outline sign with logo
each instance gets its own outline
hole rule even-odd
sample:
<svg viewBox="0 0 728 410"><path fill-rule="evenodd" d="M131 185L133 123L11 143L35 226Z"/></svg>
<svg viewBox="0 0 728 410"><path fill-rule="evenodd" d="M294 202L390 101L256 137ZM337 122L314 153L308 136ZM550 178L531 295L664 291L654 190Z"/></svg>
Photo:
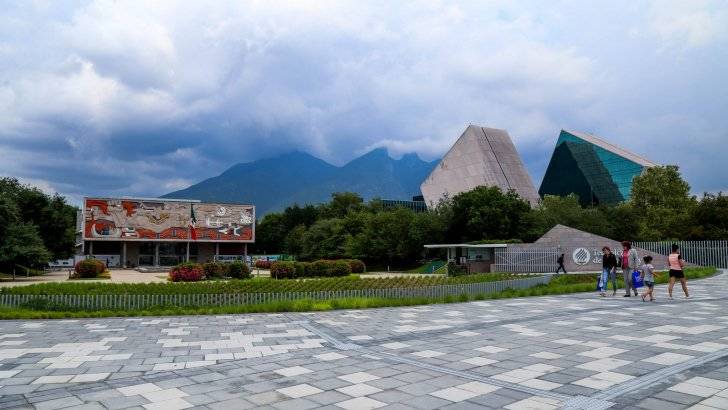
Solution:
<svg viewBox="0 0 728 410"><path fill-rule="evenodd" d="M591 258L591 254L589 250L585 248L581 247L574 250L572 254L572 258L574 262L578 265L583 265L588 264Z"/></svg>

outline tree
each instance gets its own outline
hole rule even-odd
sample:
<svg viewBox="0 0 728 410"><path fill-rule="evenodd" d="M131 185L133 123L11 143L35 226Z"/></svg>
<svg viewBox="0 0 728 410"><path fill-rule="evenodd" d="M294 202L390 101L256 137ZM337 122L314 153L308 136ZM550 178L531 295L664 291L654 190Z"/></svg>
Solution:
<svg viewBox="0 0 728 410"><path fill-rule="evenodd" d="M283 215L278 213L271 213L266 215L256 226L256 241L254 247L255 251L261 253L274 254L282 251L284 244L285 237L287 233Z"/></svg>
<svg viewBox="0 0 728 410"><path fill-rule="evenodd" d="M321 219L308 228L302 238L301 259L311 260L325 258L332 259L346 257L344 246L348 238L341 219L337 218Z"/></svg>
<svg viewBox="0 0 728 410"><path fill-rule="evenodd" d="M398 208L368 215L365 220L364 226L360 233L351 237L346 246L347 253L353 257L364 259L368 261L391 264L407 259L410 254L411 245L409 238L409 231L411 222L414 217L414 212L405 208Z"/></svg>
<svg viewBox="0 0 728 410"><path fill-rule="evenodd" d="M306 225L300 224L288 232L285 239L285 249L286 253L292 255L296 256L300 256L303 250L303 246L304 236L306 232Z"/></svg>
<svg viewBox="0 0 728 410"><path fill-rule="evenodd" d="M647 167L644 172L633 179L630 203L637 213L639 220L639 238L647 240L659 240L682 239L686 237L690 228L689 223L691 211L697 205L696 200L690 193L690 186L681 176L678 167L674 165Z"/></svg>
<svg viewBox="0 0 728 410"><path fill-rule="evenodd" d="M331 195L332 199L324 208L323 212L325 217L334 218L342 218L352 211L360 211L363 207L363 199L359 194L348 192L338 192Z"/></svg>
<svg viewBox="0 0 728 410"><path fill-rule="evenodd" d="M52 196L46 194L36 188L21 184L16 178L0 178L0 195L15 204L19 220L30 223L38 227L45 247L51 252L53 259L69 258L73 254L75 243L75 223L77 208L66 203L66 199L56 194Z"/></svg>
<svg viewBox="0 0 728 410"><path fill-rule="evenodd" d="M0 245L0 261L7 265L11 265L13 269L17 265L21 265L27 267L36 267L45 264L50 260L51 256L50 252L46 249L35 225L28 223L19 222L11 225L7 227L2 245Z"/></svg>
<svg viewBox="0 0 728 410"><path fill-rule="evenodd" d="M700 240L724 240L728 239L728 197L719 192L718 194L714 194L704 193L703 197L692 211L690 227L689 239Z"/></svg>
<svg viewBox="0 0 728 410"><path fill-rule="evenodd" d="M516 192L511 190L504 193L497 187L490 187L480 186L471 191L458 194L452 200L452 213L447 236L449 240L461 242L486 239L502 239L521 238L525 232L529 231L531 220L528 216L531 210L529 203L521 198Z"/></svg>
<svg viewBox="0 0 728 410"><path fill-rule="evenodd" d="M4 238L6 238L6 232L9 227L15 224L19 221L19 213L16 205L14 201L9 198L4 196L0 196L0 245L4 242Z"/></svg>
<svg viewBox="0 0 728 410"><path fill-rule="evenodd" d="M545 196L539 205L531 212L532 224L532 230L525 235L524 240L529 241L536 240L553 227L559 224L610 238L635 239L632 237L623 237L637 231L637 221L632 215L632 208L625 205L619 205L615 207L602 206L594 207L582 207L578 197L574 194L562 197L549 195Z"/></svg>

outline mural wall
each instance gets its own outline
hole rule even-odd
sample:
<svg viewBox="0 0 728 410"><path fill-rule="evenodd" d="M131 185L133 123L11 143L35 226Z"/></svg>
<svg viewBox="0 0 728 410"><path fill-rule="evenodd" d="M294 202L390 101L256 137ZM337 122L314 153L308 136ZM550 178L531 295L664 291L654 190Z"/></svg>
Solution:
<svg viewBox="0 0 728 410"><path fill-rule="evenodd" d="M253 206L245 205L182 202L158 200L106 199L85 198L83 214L83 228L84 240L143 240L186 241L190 240L205 241L231 241L254 242L255 211Z"/></svg>

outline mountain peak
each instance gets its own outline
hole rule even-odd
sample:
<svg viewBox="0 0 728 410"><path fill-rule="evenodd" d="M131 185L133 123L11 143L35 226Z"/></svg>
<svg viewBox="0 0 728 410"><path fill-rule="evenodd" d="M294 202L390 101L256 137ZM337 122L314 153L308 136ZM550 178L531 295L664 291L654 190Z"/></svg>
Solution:
<svg viewBox="0 0 728 410"><path fill-rule="evenodd" d="M412 196L420 194L419 186L432 169L433 164L423 161L414 153L405 155L399 160L392 159L384 146L372 150L342 167L332 165L308 153L300 151L290 151L271 158L236 164L221 174L193 185L185 189L164 195L164 197L195 199L212 202L250 203L255 204L259 218L272 211L279 211L294 203L305 204L316 204L328 201L333 192L356 192L366 200L378 198L409 200Z"/></svg>
<svg viewBox="0 0 728 410"><path fill-rule="evenodd" d="M407 153L402 156L399 161L408 162L424 162L419 156L417 153L413 152L409 153Z"/></svg>
<svg viewBox="0 0 728 410"><path fill-rule="evenodd" d="M375 148L359 157L359 158L363 158L380 157L391 158L388 149L385 147L377 147L379 148Z"/></svg>

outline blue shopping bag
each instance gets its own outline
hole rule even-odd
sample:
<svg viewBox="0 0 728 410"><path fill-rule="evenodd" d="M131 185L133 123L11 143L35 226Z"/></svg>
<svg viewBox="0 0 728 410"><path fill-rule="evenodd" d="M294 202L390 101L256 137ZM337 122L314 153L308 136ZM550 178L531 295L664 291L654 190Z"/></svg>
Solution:
<svg viewBox="0 0 728 410"><path fill-rule="evenodd" d="M641 277L641 272L636 270L632 272L633 282L634 289L644 287L644 282L642 278Z"/></svg>
<svg viewBox="0 0 728 410"><path fill-rule="evenodd" d="M606 273L602 272L601 274L597 275L597 288L596 290L601 292L606 291L607 281L607 277Z"/></svg>

